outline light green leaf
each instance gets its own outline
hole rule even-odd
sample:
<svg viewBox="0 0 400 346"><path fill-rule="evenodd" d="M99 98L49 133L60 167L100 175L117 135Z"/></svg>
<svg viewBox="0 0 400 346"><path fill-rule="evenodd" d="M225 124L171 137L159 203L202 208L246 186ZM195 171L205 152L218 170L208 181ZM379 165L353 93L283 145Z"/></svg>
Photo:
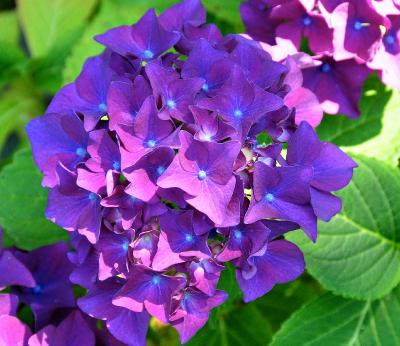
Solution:
<svg viewBox="0 0 400 346"><path fill-rule="evenodd" d="M383 346L400 345L400 288L398 287L391 293L380 300L374 301L358 301L341 298L328 293L307 304L293 315L290 319L285 322L279 332L275 335L271 346L303 345L312 346L349 346L358 345Z"/></svg>
<svg viewBox="0 0 400 346"><path fill-rule="evenodd" d="M394 165L398 165L398 160L400 156L400 123L398 115L400 107L400 92L384 86L377 76L373 75L367 80L364 90L360 105L361 111L361 116L357 119L352 119L342 116L332 116L326 115L322 123L318 129L318 133L322 140L332 142L340 146L343 150L372 157L377 157Z"/></svg>
<svg viewBox="0 0 400 346"><path fill-rule="evenodd" d="M15 11L2 11L0 14L0 28L7 28L4 30L0 30L0 85L5 83L12 79L15 74L17 69L16 66L25 60L25 55L19 45L20 32Z"/></svg>
<svg viewBox="0 0 400 346"><path fill-rule="evenodd" d="M343 199L343 210L328 223L320 223L318 238L316 244L312 244L299 232L290 233L287 238L297 243L304 252L308 271L326 288L338 294L348 297L362 299L379 298L391 291L400 281L400 171L378 160L361 156L354 156L355 160L359 163L359 167L355 171L355 175L350 185L338 194Z"/></svg>
<svg viewBox="0 0 400 346"><path fill-rule="evenodd" d="M43 110L43 106L38 95L35 95L34 89L27 80L17 80L10 88L0 99L0 151L2 148L9 135L15 132L20 135L21 140L25 136L24 127L27 122L33 117L39 115Z"/></svg>
<svg viewBox="0 0 400 346"><path fill-rule="evenodd" d="M0 223L4 228L5 233L10 237L19 248L29 250L61 240L65 240L68 238L66 232L46 219L45 220L44 213L47 202L47 192L41 185L41 176L34 163L31 156L30 150L24 149L16 153L12 163L4 167L0 173Z"/></svg>
<svg viewBox="0 0 400 346"><path fill-rule="evenodd" d="M41 57L45 56L56 47L69 47L80 35L84 26L85 21L92 12L98 0L18 0L18 12L30 51L33 57Z"/></svg>

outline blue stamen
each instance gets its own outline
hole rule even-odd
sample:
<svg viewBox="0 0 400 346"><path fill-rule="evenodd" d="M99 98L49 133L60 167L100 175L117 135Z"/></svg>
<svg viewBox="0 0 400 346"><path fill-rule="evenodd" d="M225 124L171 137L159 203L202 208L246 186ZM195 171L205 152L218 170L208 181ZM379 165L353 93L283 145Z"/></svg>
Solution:
<svg viewBox="0 0 400 346"><path fill-rule="evenodd" d="M114 161L113 165L113 169L117 171L119 171L121 167L121 165L119 161Z"/></svg>
<svg viewBox="0 0 400 346"><path fill-rule="evenodd" d="M92 193L89 193L88 197L90 201L92 201L96 200L98 196L97 195L97 194L90 192Z"/></svg>
<svg viewBox="0 0 400 346"><path fill-rule="evenodd" d="M36 286L31 289L31 290L34 294L38 294L42 292L42 287L40 285L36 285Z"/></svg>
<svg viewBox="0 0 400 346"><path fill-rule="evenodd" d="M331 71L331 67L329 63L323 63L323 66L322 64L321 70L325 73L327 73Z"/></svg>
<svg viewBox="0 0 400 346"><path fill-rule="evenodd" d="M209 85L206 83L204 83L202 87L202 90L206 92L210 91L209 90Z"/></svg>
<svg viewBox="0 0 400 346"><path fill-rule="evenodd" d="M384 39L387 44L389 45L393 45L395 42L395 38L392 34L388 34Z"/></svg>
<svg viewBox="0 0 400 346"><path fill-rule="evenodd" d="M158 166L157 169L157 173L159 176L163 174L165 171L165 167L162 166Z"/></svg>
<svg viewBox="0 0 400 346"><path fill-rule="evenodd" d="M363 28L363 23L357 20L358 21L355 21L353 26L355 30L359 31L360 30Z"/></svg>
<svg viewBox="0 0 400 346"><path fill-rule="evenodd" d="M203 180L207 177L207 173L203 170L200 170L198 173L198 178L199 180Z"/></svg>
<svg viewBox="0 0 400 346"><path fill-rule="evenodd" d="M85 157L87 152L86 151L84 148L80 147L75 150L77 151L75 151L77 156L81 157Z"/></svg>
<svg viewBox="0 0 400 346"><path fill-rule="evenodd" d="M147 141L147 147L152 148L154 148L156 144L156 141L151 139Z"/></svg>
<svg viewBox="0 0 400 346"><path fill-rule="evenodd" d="M122 249L126 252L128 251L129 247L129 242L126 240L125 240L122 245Z"/></svg>
<svg viewBox="0 0 400 346"><path fill-rule="evenodd" d="M104 103L100 103L98 106L98 110L103 113L106 113L107 111L107 105Z"/></svg>
<svg viewBox="0 0 400 346"><path fill-rule="evenodd" d="M166 103L168 107L168 108L172 108L172 109L176 107L176 104L174 100L169 99L169 101L168 99Z"/></svg>
<svg viewBox="0 0 400 346"><path fill-rule="evenodd" d="M151 280L152 284L156 285L160 284L161 280L162 279L158 276L153 276Z"/></svg>
<svg viewBox="0 0 400 346"><path fill-rule="evenodd" d="M154 57L154 53L150 50L145 50L143 53L144 58L148 59L152 59Z"/></svg>
<svg viewBox="0 0 400 346"><path fill-rule="evenodd" d="M303 19L303 23L305 26L309 26L312 22L311 18L310 17L306 15Z"/></svg>
<svg viewBox="0 0 400 346"><path fill-rule="evenodd" d="M193 240L193 236L190 234L186 234L185 236L185 240L188 242L192 242Z"/></svg>
<svg viewBox="0 0 400 346"><path fill-rule="evenodd" d="M265 196L266 201L270 203L274 201L275 198L273 194L269 193L268 192Z"/></svg>
<svg viewBox="0 0 400 346"><path fill-rule="evenodd" d="M238 118L242 117L243 114L241 110L238 109L234 111L234 116Z"/></svg>
<svg viewBox="0 0 400 346"><path fill-rule="evenodd" d="M234 238L238 240L242 238L242 232L240 230L236 229L233 231L233 234Z"/></svg>

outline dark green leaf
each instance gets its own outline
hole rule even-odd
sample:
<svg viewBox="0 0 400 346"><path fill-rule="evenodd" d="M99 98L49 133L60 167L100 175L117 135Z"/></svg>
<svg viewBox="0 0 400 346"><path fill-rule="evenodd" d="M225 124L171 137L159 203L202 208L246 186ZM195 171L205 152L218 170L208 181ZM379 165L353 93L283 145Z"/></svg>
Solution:
<svg viewBox="0 0 400 346"><path fill-rule="evenodd" d="M59 241L67 239L67 233L43 217L47 201L47 192L41 185L41 176L33 162L29 149L23 149L16 154L12 163L4 167L0 173L0 224L3 226L6 233L14 242L19 248L29 250Z"/></svg>
<svg viewBox="0 0 400 346"><path fill-rule="evenodd" d="M391 293L380 300L374 301L358 301L341 298L328 293L307 304L286 321L279 332L274 337L272 346L302 345L313 346L338 346L369 345L374 346L385 345L400 345L400 288L398 287Z"/></svg>

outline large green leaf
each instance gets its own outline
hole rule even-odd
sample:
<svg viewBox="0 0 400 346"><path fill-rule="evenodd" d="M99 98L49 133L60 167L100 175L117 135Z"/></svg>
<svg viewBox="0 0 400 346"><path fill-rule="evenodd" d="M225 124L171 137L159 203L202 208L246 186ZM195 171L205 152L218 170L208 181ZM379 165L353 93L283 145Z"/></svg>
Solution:
<svg viewBox="0 0 400 346"><path fill-rule="evenodd" d="M355 345L388 346L395 346L400 344L400 287L382 299L375 301L358 301L341 298L328 293L307 304L293 315L290 319L285 322L279 332L275 335L271 346L303 345L312 346L351 346Z"/></svg>
<svg viewBox="0 0 400 346"><path fill-rule="evenodd" d="M67 60L63 75L65 84L74 80L79 73L85 60L89 57L101 53L104 47L93 40L93 36L100 34L116 26L131 24L135 23L149 8L153 7L159 13L175 3L180 2L177 0L136 0L132 1L126 0L102 0L100 4L100 10L83 35L80 41L74 48L70 56ZM203 2L209 14L210 20L215 21L227 31L229 29L241 32L242 28L238 11L240 0L205 0Z"/></svg>
<svg viewBox="0 0 400 346"><path fill-rule="evenodd" d="M398 115L400 107L400 92L384 86L377 76L372 75L366 83L360 104L361 112L360 118L356 119L352 119L342 116L332 116L326 115L318 130L321 139L340 145L342 149L355 153L379 158L397 166L400 155L400 121L398 121Z"/></svg>
<svg viewBox="0 0 400 346"><path fill-rule="evenodd" d="M33 57L42 57L48 54L54 47L67 46L79 37L85 21L92 12L98 0L18 0L18 12L30 51Z"/></svg>
<svg viewBox="0 0 400 346"><path fill-rule="evenodd" d="M288 238L298 244L304 252L308 270L326 288L346 297L364 299L379 298L391 291L400 281L400 171L383 162L374 159L356 155L355 159L359 164L352 181L349 186L338 194L343 199L343 210L328 223L320 223L317 244L312 244L299 232L288 234Z"/></svg>
<svg viewBox="0 0 400 346"><path fill-rule="evenodd" d="M14 242L19 248L29 250L61 240L67 239L67 233L60 228L44 218L44 213L47 202L47 192L41 185L41 176L33 162L29 149L23 149L16 154L12 163L4 167L0 173L0 224L3 226L6 233Z"/></svg>

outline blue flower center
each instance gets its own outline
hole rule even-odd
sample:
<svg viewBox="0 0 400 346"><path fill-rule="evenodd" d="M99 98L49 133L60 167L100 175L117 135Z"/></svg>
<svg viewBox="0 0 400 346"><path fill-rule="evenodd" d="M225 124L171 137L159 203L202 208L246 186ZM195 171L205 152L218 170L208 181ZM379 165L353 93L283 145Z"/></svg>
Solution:
<svg viewBox="0 0 400 346"><path fill-rule="evenodd" d="M275 198L273 194L269 193L268 192L265 196L266 201L269 203L273 202Z"/></svg>
<svg viewBox="0 0 400 346"><path fill-rule="evenodd" d="M157 285L160 284L161 280L162 279L158 276L153 276L151 280L151 281L153 285Z"/></svg>
<svg viewBox="0 0 400 346"><path fill-rule="evenodd" d="M185 236L185 240L188 242L192 242L194 238L193 237L191 234L186 234Z"/></svg>
<svg viewBox="0 0 400 346"><path fill-rule="evenodd" d="M118 171L119 169L120 171L121 165L119 161L118 161L114 161L113 164L113 169Z"/></svg>
<svg viewBox="0 0 400 346"><path fill-rule="evenodd" d="M97 194L90 192L92 193L89 193L88 197L90 201L93 201L97 199Z"/></svg>
<svg viewBox="0 0 400 346"><path fill-rule="evenodd" d="M145 50L143 53L144 58L148 59L152 59L154 57L154 53L150 50Z"/></svg>
<svg viewBox="0 0 400 346"><path fill-rule="evenodd" d="M307 15L306 14L303 18L303 22L304 26L309 26L312 22L311 18Z"/></svg>
<svg viewBox="0 0 400 346"><path fill-rule="evenodd" d="M325 73L327 73L331 71L331 67L329 63L323 63L323 66L322 64L321 70Z"/></svg>
<svg viewBox="0 0 400 346"><path fill-rule="evenodd" d="M203 180L207 177L207 173L203 170L200 170L198 173L198 178L199 180Z"/></svg>
<svg viewBox="0 0 400 346"><path fill-rule="evenodd" d="M387 44L389 45L393 45L395 42L395 38L393 34L387 34L384 39Z"/></svg>
<svg viewBox="0 0 400 346"><path fill-rule="evenodd" d="M127 252L129 248L129 242L126 240L125 240L122 245L122 249L125 251L123 252Z"/></svg>
<svg viewBox="0 0 400 346"><path fill-rule="evenodd" d="M136 203L138 199L136 197L132 196L130 196L130 199L133 204L135 204Z"/></svg>
<svg viewBox="0 0 400 346"><path fill-rule="evenodd" d="M107 111L107 105L104 103L100 103L98 106L98 110L103 113L106 113Z"/></svg>
<svg viewBox="0 0 400 346"><path fill-rule="evenodd" d="M31 289L32 293L36 294L40 294L42 292L42 288L38 283L36 286Z"/></svg>
<svg viewBox="0 0 400 346"><path fill-rule="evenodd" d="M234 116L238 118L242 117L243 113L241 110L237 109L236 109L233 114L234 114Z"/></svg>
<svg viewBox="0 0 400 346"><path fill-rule="evenodd" d="M355 21L353 25L354 29L358 31L362 29L363 28L363 24L362 22L357 20L358 21Z"/></svg>
<svg viewBox="0 0 400 346"><path fill-rule="evenodd" d="M238 240L242 238L242 232L240 230L236 229L233 231L233 234L234 238Z"/></svg>
<svg viewBox="0 0 400 346"><path fill-rule="evenodd" d="M81 157L85 157L87 152L86 151L84 148L80 147L75 150L77 151L75 151L77 156Z"/></svg>
<svg viewBox="0 0 400 346"><path fill-rule="evenodd" d="M168 108L172 108L172 109L176 107L176 102L174 100L170 99L169 100L168 99L166 103L168 107Z"/></svg>
<svg viewBox="0 0 400 346"><path fill-rule="evenodd" d="M206 92L210 91L209 90L209 85L206 83L204 83L202 87L202 90Z"/></svg>
<svg viewBox="0 0 400 346"><path fill-rule="evenodd" d="M152 148L154 148L156 145L156 141L152 139L148 140L146 144L147 144L147 147Z"/></svg>
<svg viewBox="0 0 400 346"><path fill-rule="evenodd" d="M161 166L158 166L157 169L157 173L158 175L162 175L165 171L165 167Z"/></svg>

